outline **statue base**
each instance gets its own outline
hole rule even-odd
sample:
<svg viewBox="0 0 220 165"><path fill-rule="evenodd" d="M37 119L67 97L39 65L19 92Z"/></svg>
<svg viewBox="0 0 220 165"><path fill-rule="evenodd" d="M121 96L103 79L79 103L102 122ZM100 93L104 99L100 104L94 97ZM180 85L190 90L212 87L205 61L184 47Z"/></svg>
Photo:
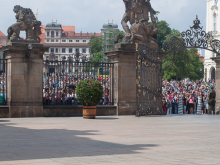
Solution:
<svg viewBox="0 0 220 165"><path fill-rule="evenodd" d="M114 75L114 103L116 107L117 105L117 115L135 115L136 113L137 106L136 101L136 71L135 50L135 45L133 44L124 44L118 43L120 44L116 44L114 49L109 52L105 53L108 57L109 58L111 63L114 63L114 71L113 69Z"/></svg>
<svg viewBox="0 0 220 165"><path fill-rule="evenodd" d="M25 42L14 43L10 43L2 49L5 54L5 58L7 59L7 66L6 70L7 80L7 91L6 95L9 107L9 117L13 118L26 117L43 117L43 58L43 54L48 48L43 47L43 45L39 44L34 44L31 42L23 41ZM28 49L28 44L33 44L32 49Z"/></svg>

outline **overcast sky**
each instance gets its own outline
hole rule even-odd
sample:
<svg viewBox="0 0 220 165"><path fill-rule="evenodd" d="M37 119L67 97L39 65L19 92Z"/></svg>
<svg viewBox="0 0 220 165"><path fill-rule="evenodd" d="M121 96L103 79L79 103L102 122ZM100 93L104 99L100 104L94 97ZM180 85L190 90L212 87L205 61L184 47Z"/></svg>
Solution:
<svg viewBox="0 0 220 165"><path fill-rule="evenodd" d="M103 24L108 22L108 19L112 20L119 25L119 29L123 30L120 23L125 10L123 0L0 0L0 29L3 33L7 34L7 28L11 25L16 22L15 18L15 14L13 11L13 7L16 5L20 5L23 7L32 9L35 14L38 8L38 18L42 23L44 25L52 21L52 17L55 21L56 19L64 26L71 26L71 25L76 27L76 32L99 32ZM171 28L174 28L180 31L184 31L194 24L192 23L197 14L205 30L206 10L206 6L207 0L151 0L152 7L156 10L160 12L159 16L159 20L164 20L169 23ZM24 35L22 32L22 36Z"/></svg>

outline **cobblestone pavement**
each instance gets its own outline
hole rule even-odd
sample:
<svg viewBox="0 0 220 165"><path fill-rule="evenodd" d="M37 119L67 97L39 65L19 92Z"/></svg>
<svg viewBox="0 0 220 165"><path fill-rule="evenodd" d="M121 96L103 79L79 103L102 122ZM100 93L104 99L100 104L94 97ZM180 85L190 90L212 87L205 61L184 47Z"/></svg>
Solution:
<svg viewBox="0 0 220 165"><path fill-rule="evenodd" d="M107 117L99 117L95 120L86 120L82 118L36 118L14 119L0 119L0 165L85 165L89 164L100 165L164 165L194 165L198 164L211 165L220 164L220 116L204 115L200 116L194 115L174 116L145 117L137 118L133 116Z"/></svg>

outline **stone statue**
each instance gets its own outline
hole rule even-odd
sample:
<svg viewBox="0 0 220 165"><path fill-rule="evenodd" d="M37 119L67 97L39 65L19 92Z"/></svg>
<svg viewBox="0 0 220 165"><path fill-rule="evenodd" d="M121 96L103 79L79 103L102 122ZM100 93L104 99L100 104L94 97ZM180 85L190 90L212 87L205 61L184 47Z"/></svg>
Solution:
<svg viewBox="0 0 220 165"><path fill-rule="evenodd" d="M24 8L18 5L16 5L15 7L14 5L14 10L13 10L16 14L15 18L16 16L17 23L14 24L8 28L8 38L10 42L21 40L22 40L20 37L20 31L26 31L26 40L29 41L36 41L40 42L40 38L39 36L41 33L41 22L36 20L35 16L32 11L32 10L28 8Z"/></svg>
<svg viewBox="0 0 220 165"><path fill-rule="evenodd" d="M131 44L136 43L143 44L147 46L152 49L156 50L158 49L157 36L158 30L156 22L154 15L156 14L155 10L151 7L150 0L123 0L125 4L126 10L121 22L122 26L126 33L126 35L122 38L123 37L121 36L116 36L115 42L117 43L118 39L122 39L122 44L123 43ZM150 15L153 26L148 22L149 20L149 13ZM130 30L127 22L130 22L131 25Z"/></svg>

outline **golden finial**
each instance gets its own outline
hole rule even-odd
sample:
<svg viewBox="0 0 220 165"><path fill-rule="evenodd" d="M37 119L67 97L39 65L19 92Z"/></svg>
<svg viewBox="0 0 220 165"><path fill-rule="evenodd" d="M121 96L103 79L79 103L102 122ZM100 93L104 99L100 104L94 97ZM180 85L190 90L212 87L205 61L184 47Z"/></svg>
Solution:
<svg viewBox="0 0 220 165"><path fill-rule="evenodd" d="M113 24L113 20L112 18L112 22Z"/></svg>
<svg viewBox="0 0 220 165"><path fill-rule="evenodd" d="M36 16L36 20L38 20L38 10L37 8Z"/></svg>
<svg viewBox="0 0 220 165"><path fill-rule="evenodd" d="M56 17L56 21L57 23L57 19Z"/></svg>
<svg viewBox="0 0 220 165"><path fill-rule="evenodd" d="M109 24L109 20L108 18L108 22Z"/></svg>
<svg viewBox="0 0 220 165"><path fill-rule="evenodd" d="M52 17L52 21L53 23L53 19Z"/></svg>

